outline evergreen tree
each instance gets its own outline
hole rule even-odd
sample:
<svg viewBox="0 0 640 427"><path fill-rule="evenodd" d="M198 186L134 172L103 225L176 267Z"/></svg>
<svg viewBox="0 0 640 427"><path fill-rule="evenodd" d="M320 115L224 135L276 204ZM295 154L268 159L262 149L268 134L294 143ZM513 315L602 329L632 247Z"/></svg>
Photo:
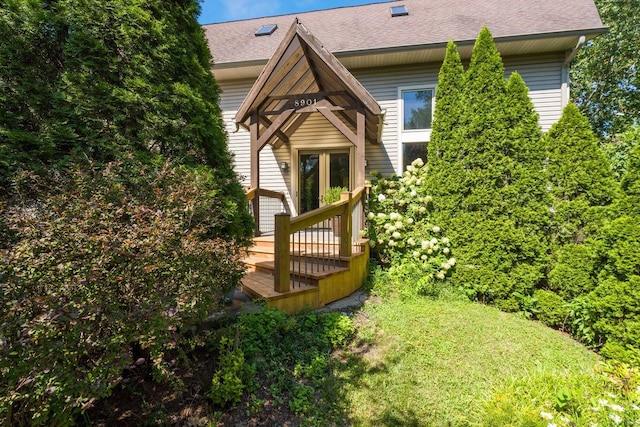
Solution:
<svg viewBox="0 0 640 427"><path fill-rule="evenodd" d="M437 95L437 101L434 113L434 119L430 141L428 145L428 158L432 159L436 162L440 161L443 155L450 152L441 149L441 145L445 146L452 140L452 135L456 129L461 107L461 93L463 85L464 71L459 53L453 40L449 40L445 57L438 76Z"/></svg>
<svg viewBox="0 0 640 427"><path fill-rule="evenodd" d="M531 294L543 275L546 246L544 236L544 182L542 177L543 151L537 119L521 78L515 75L508 87L504 75L504 66L488 28L483 28L475 43L469 68L464 75L460 105L441 95L439 87L435 113L439 115L440 101L444 98L450 114L454 114L452 131L446 128L439 133L434 129L436 142L434 149L442 160L430 165L431 178L426 182L430 193L434 195L435 221L442 224L451 239L458 262L451 279L453 283L466 289L469 294L482 300L495 302L504 309L518 309L518 299ZM460 67L451 67L451 73L459 72ZM444 177L440 182L435 177Z"/></svg>
<svg viewBox="0 0 640 427"><path fill-rule="evenodd" d="M463 174L460 163L455 161L458 155L456 134L462 106L461 98L464 76L464 71L458 51L454 42L449 40L445 57L439 73L433 124L430 140L427 146L428 155L427 170L427 175L425 183L427 193L433 197L436 204L444 203L448 206L447 210L452 210L456 203L451 195L452 190L463 184L459 179Z"/></svg>
<svg viewBox="0 0 640 427"><path fill-rule="evenodd" d="M589 235L594 233L606 213L603 209L615 200L618 188L610 168L605 154L599 146L598 141L587 120L575 105L569 104L564 110L561 119L553 125L546 136L546 144L549 158L548 171L553 198L552 213L551 237L554 245L562 245L570 243L580 243Z"/></svg>
<svg viewBox="0 0 640 427"><path fill-rule="evenodd" d="M78 150L91 158L106 161L121 157L124 152L131 150L150 150L172 157L211 165L221 176L233 177L219 106L219 89L210 71L212 60L203 32L196 19L200 7L196 0L160 1L90 0L82 3L70 0L45 1L8 0L0 10L0 101L4 111L0 116L0 134L4 176L21 165L50 164Z"/></svg>
<svg viewBox="0 0 640 427"><path fill-rule="evenodd" d="M552 199L552 218L549 231L551 244L551 257L548 287L567 301L592 291L597 283L598 271L601 267L598 255L602 239L601 232L607 218L615 214L613 204L618 194L618 188L606 156L600 147L598 141L587 120L573 103L564 108L562 118L553 125L545 137L548 154L548 170Z"/></svg>
<svg viewBox="0 0 640 427"><path fill-rule="evenodd" d="M618 217L604 226L599 238L598 251L599 258L594 270L597 275L597 286L586 298L591 319L583 319L593 332L593 342L602 346L601 353L604 357L613 358L636 365L640 363L640 311L637 306L640 299L640 190L638 186L640 180L640 146L636 146L631 153L625 174L622 181L623 193L618 206Z"/></svg>

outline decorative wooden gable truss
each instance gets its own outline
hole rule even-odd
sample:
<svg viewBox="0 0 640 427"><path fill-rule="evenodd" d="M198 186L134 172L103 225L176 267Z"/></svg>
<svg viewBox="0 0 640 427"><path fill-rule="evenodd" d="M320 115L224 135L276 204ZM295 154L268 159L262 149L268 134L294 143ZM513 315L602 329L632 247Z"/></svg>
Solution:
<svg viewBox="0 0 640 427"><path fill-rule="evenodd" d="M311 113L320 113L355 146L355 186L363 186L365 178L365 142L379 143L382 126L382 112L377 102L351 74L296 18L276 51L265 67L237 112L235 122L250 131L251 145L251 188L259 188L259 152L268 143L277 148L286 143Z"/></svg>

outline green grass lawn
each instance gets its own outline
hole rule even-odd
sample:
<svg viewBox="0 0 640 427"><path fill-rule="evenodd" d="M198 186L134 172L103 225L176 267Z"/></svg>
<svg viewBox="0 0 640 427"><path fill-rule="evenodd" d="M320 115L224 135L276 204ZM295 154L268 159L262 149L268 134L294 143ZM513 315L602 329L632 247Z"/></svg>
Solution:
<svg viewBox="0 0 640 427"><path fill-rule="evenodd" d="M484 425L482 419L486 404L493 398L497 390L503 389L519 378L538 377L550 374L556 376L572 376L591 372L597 359L596 355L563 334L539 324L488 306L468 302L420 299L404 301L397 299L380 302L369 302L357 316L359 331L356 348L342 354L342 361L335 373L342 386L340 394L342 410L346 423L353 425L397 426L445 426Z"/></svg>

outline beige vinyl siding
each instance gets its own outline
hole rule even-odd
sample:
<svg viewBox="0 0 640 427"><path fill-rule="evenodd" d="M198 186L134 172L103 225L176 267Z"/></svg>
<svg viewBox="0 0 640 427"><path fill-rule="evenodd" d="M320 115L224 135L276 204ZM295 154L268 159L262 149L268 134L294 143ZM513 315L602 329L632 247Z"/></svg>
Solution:
<svg viewBox="0 0 640 427"><path fill-rule="evenodd" d="M222 115L228 137L228 148L234 155L234 168L236 172L241 178L242 185L250 186L250 135L248 131L241 127L236 131L235 119L235 115L240 106L253 85L253 80L243 80L245 81L223 82L219 82L222 92L220 99L220 106L222 110Z"/></svg>
<svg viewBox="0 0 640 427"><path fill-rule="evenodd" d="M564 61L564 54L532 57L508 58L504 59L506 76L509 76L513 71L517 71L523 78L529 89L529 95L539 116L539 122L542 130L546 132L561 116L563 107L562 102L562 69Z"/></svg>
<svg viewBox="0 0 640 427"><path fill-rule="evenodd" d="M399 88L420 86L435 87L440 64L426 64L420 65L391 68L355 70L351 71L377 101L385 113L383 127L381 144L366 143L366 158L368 163L366 179L371 179L371 172L375 170L385 175L399 173L398 133L399 129L398 94ZM547 131L560 117L562 110L562 68L564 60L564 54L505 58L506 77L514 71L519 71L530 90L529 95L540 117L540 124L543 131ZM268 144L261 153L260 167L261 171L260 182L261 187L286 193L292 210L294 205L291 196L291 174L295 169L296 159L291 158L293 147L308 141L321 146L346 142L346 138L319 114L309 118L291 138L291 146L284 144L274 152ZM235 155L235 171L245 179L241 182L248 186L250 182L250 143L249 132L242 128L237 131L233 121L237 111L253 84L250 80L228 82L219 82L222 88L221 105L229 139L229 148ZM279 161L286 161L290 167L283 173L278 166Z"/></svg>

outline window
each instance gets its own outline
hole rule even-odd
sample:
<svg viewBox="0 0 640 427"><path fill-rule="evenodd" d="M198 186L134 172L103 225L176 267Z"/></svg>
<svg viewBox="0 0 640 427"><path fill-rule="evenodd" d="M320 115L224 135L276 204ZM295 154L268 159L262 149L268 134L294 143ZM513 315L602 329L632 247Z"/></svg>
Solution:
<svg viewBox="0 0 640 427"><path fill-rule="evenodd" d="M272 34L277 28L277 24L269 24L267 25L263 25L257 32L256 30L255 36L264 36Z"/></svg>
<svg viewBox="0 0 640 427"><path fill-rule="evenodd" d="M403 143L402 146L403 151L402 156L402 160L403 166L402 171L406 171L407 166L411 164L415 159L420 158L426 162L427 160L427 146L426 142L419 142L417 143Z"/></svg>
<svg viewBox="0 0 640 427"><path fill-rule="evenodd" d="M426 161L427 150L426 146L430 138L432 124L434 100L434 89L426 87L418 87L414 88L399 88L399 159L400 173L404 172L407 166L411 164L415 159L420 158Z"/></svg>
<svg viewBox="0 0 640 427"><path fill-rule="evenodd" d="M402 92L403 96L403 130L425 130L431 128L432 112L432 90L408 90Z"/></svg>
<svg viewBox="0 0 640 427"><path fill-rule="evenodd" d="M402 5L400 6L393 6L390 8L390 12L392 17L403 16L405 16L409 14L407 9L406 6Z"/></svg>

